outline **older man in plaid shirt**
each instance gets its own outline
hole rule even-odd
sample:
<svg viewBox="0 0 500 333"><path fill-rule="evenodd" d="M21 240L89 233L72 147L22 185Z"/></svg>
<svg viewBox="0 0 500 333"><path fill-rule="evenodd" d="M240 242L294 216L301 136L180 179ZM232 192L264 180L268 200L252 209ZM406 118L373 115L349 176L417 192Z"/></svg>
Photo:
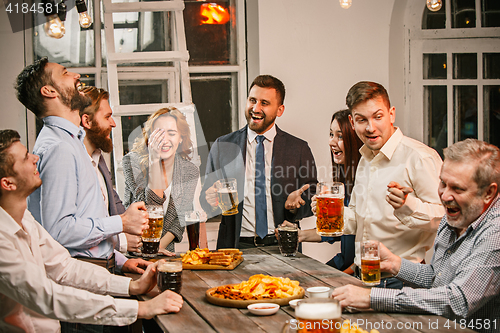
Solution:
<svg viewBox="0 0 500 333"><path fill-rule="evenodd" d="M349 285L335 289L333 296L340 301L341 306L351 306L359 308L371 308L383 312L398 312L427 313L445 316L457 323L480 332L500 332L500 202L499 195L500 173L500 151L497 147L478 140L466 139L443 150L445 158L440 177L439 196L447 212L440 223L434 245L434 255L430 264L413 263L391 253L385 246L381 245L381 270L392 274L415 288L405 287L400 290L394 290L375 288L365 289Z"/></svg>

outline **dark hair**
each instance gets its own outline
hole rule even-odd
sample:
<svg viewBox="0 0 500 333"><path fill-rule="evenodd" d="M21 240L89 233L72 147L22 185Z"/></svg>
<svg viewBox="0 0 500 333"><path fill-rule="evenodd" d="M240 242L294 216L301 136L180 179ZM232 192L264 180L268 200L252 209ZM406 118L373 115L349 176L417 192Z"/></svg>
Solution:
<svg viewBox="0 0 500 333"><path fill-rule="evenodd" d="M344 145L345 165L340 165L335 163L333 153L330 149L333 170L332 171L334 181L339 181L345 184L346 192L350 197L354 184L356 169L361 156L359 150L363 144L353 129L349 119L350 111L346 109L335 112L332 117L331 124L335 119L338 122L342 135Z"/></svg>
<svg viewBox="0 0 500 333"><path fill-rule="evenodd" d="M381 85L377 83L368 81L360 81L351 87L348 92L346 98L346 104L350 111L357 105L362 102L380 97L382 98L388 109L392 106L391 105L388 94L385 88Z"/></svg>
<svg viewBox="0 0 500 333"><path fill-rule="evenodd" d="M283 105L285 97L285 87L281 80L277 78L270 75L258 75L253 81L250 87L250 91L254 85L255 85L262 88L271 88L275 89L278 95L278 100L281 106L282 105Z"/></svg>
<svg viewBox="0 0 500 333"><path fill-rule="evenodd" d="M46 85L54 85L51 77L51 73L45 70L48 61L49 60L45 57L38 60L24 68L17 78L15 88L17 92L17 98L24 106L35 114L37 118L42 118L47 111L43 96L41 94L41 88Z"/></svg>
<svg viewBox="0 0 500 333"><path fill-rule="evenodd" d="M445 161L449 160L451 161L463 163L476 163L476 168L472 177L478 186L479 190L477 194L482 195L493 182L500 186L500 149L494 145L475 139L468 139L457 142L443 150Z"/></svg>
<svg viewBox="0 0 500 333"><path fill-rule="evenodd" d="M0 130L0 179L6 177L15 176L15 172L13 170L14 159L7 151L13 143L20 141L20 136L18 132L14 130L8 129ZM2 192L0 190L0 198Z"/></svg>
<svg viewBox="0 0 500 333"><path fill-rule="evenodd" d="M103 99L108 100L109 98L109 94L106 90L92 86L88 86L90 87L85 87L82 91L86 95L91 98L92 102L89 106L83 109L80 109L80 118L85 114L89 115L91 122L94 118L94 117L100 106L100 104Z"/></svg>

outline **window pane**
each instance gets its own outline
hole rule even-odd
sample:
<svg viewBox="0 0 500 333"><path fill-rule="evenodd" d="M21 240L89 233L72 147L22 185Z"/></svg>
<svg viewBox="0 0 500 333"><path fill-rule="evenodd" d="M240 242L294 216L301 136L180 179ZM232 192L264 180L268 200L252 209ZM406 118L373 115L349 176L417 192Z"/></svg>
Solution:
<svg viewBox="0 0 500 333"><path fill-rule="evenodd" d="M465 53L463 54L453 54L454 67L453 70L453 79L477 79L477 54L473 53Z"/></svg>
<svg viewBox="0 0 500 333"><path fill-rule="evenodd" d="M206 141L209 146L220 136L227 134L233 131L232 125L233 119L233 114L231 109L233 92L232 88L234 80L231 74L220 75L191 75L191 85L193 102L196 107L201 124L202 131L198 130L196 131L205 135L204 141L198 140L200 142ZM199 152L201 159L201 163L200 170L205 170L206 164L206 156L203 152L204 147L200 147ZM206 147L207 150L211 147Z"/></svg>
<svg viewBox="0 0 500 333"><path fill-rule="evenodd" d="M476 27L476 21L475 0L452 0L451 12L452 16L452 28L471 28Z"/></svg>
<svg viewBox="0 0 500 333"><path fill-rule="evenodd" d="M119 91L120 105L139 104L144 104L168 102L167 100L166 83L159 81L154 81L140 82L136 80L132 81L124 80L119 80Z"/></svg>
<svg viewBox="0 0 500 333"><path fill-rule="evenodd" d="M500 79L500 53L487 53L483 54L483 59L484 79Z"/></svg>
<svg viewBox="0 0 500 333"><path fill-rule="evenodd" d="M485 134L489 136L485 138L488 142L500 147L500 130L499 132L500 124L500 86L496 85L497 86L484 86L484 113L486 117L484 124L485 124Z"/></svg>
<svg viewBox="0 0 500 333"><path fill-rule="evenodd" d="M67 4L67 16L64 22L66 32L62 38L58 39L47 36L44 30L44 25L46 19L43 13L34 15L34 30L33 46L35 59L47 56L51 62L55 62L67 67L78 67L95 66L95 53L93 28L94 24L87 29L81 28L78 22L78 13L75 7ZM92 13L92 1L87 1L88 13Z"/></svg>
<svg viewBox="0 0 500 333"><path fill-rule="evenodd" d="M439 11L435 12L429 10L426 5L424 0L423 2L424 10L422 17L422 29L445 29L446 17L446 10L445 6L447 1L442 1L442 7Z"/></svg>
<svg viewBox="0 0 500 333"><path fill-rule="evenodd" d="M457 118L458 142L467 138L477 138L477 86L454 86L454 101L455 103L454 108L457 114L456 120Z"/></svg>
<svg viewBox="0 0 500 333"><path fill-rule="evenodd" d="M142 129L149 115L139 115L135 116L121 116L122 129L123 147L123 151L124 155L128 153L132 148L135 138L142 135Z"/></svg>
<svg viewBox="0 0 500 333"><path fill-rule="evenodd" d="M482 27L500 27L500 1L496 0L481 0L482 12Z"/></svg>
<svg viewBox="0 0 500 333"><path fill-rule="evenodd" d="M153 51L172 51L172 28L173 22L170 12L126 12L124 13L113 13L114 40L116 53L146 52ZM106 41L103 24L101 31L102 49L102 64L106 67L106 58L107 54ZM132 64L118 64L118 66L139 66L143 65L166 66L172 66L172 63L164 63ZM101 1L101 19L104 23L102 3ZM129 2L127 1L117 0L112 2Z"/></svg>
<svg viewBox="0 0 500 333"><path fill-rule="evenodd" d="M447 86L425 86L425 99L426 109L429 110L428 126L429 130L429 142L431 147L435 149L442 156L442 151L447 145Z"/></svg>
<svg viewBox="0 0 500 333"><path fill-rule="evenodd" d="M424 79L447 79L447 71L446 66L447 57L446 52L442 54L424 54L423 61L424 61L423 66L423 71L424 71L423 75Z"/></svg>
<svg viewBox="0 0 500 333"><path fill-rule="evenodd" d="M186 0L185 2L184 17L187 47L189 51L190 55L189 65L207 65L236 64L236 56L235 47L236 43L235 36L234 7L229 0L210 1L210 3L204 1Z"/></svg>

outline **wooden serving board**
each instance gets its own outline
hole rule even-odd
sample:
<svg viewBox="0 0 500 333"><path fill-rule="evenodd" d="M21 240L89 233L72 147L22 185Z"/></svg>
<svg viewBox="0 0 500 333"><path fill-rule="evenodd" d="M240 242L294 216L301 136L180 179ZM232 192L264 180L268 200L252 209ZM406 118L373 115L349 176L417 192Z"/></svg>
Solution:
<svg viewBox="0 0 500 333"><path fill-rule="evenodd" d="M183 269L186 270L232 270L238 266L243 260L242 256L240 259L233 261L230 265L226 266L218 265L206 264L194 265L186 263L183 263Z"/></svg>
<svg viewBox="0 0 500 333"><path fill-rule="evenodd" d="M283 306L288 305L289 301L296 299L300 299L304 297L305 293L303 288L299 286L300 290L298 295L293 296L285 298L276 298L274 299L266 298L254 300L238 300L224 299L212 296L213 292L219 287L215 287L207 290L205 295L208 302L216 305L224 307L241 308L247 308L248 305L256 303L274 303ZM236 284L231 284L226 286L232 286Z"/></svg>

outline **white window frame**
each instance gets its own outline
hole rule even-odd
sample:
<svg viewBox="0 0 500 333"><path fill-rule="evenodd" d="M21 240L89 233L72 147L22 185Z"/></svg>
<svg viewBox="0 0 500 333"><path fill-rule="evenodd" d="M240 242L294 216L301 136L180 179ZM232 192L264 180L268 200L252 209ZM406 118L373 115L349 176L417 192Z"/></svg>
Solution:
<svg viewBox="0 0 500 333"><path fill-rule="evenodd" d="M453 85L474 85L478 87L478 139L484 139L483 94L483 85L500 85L500 80L483 79L482 53L500 53L500 28L481 28L481 15L479 10L476 11L476 28L451 28L451 0L444 0L445 4L446 16L446 28L422 30L422 18L426 2L414 1L408 3L406 14L406 48L408 56L406 58L405 75L407 79L406 93L407 97L408 124L412 124L407 130L409 136L428 144L429 140L428 111L424 109L424 86L435 85L447 86L448 146L456 141L459 132L454 128L455 120ZM476 53L478 57L478 75L477 79L458 80L453 78L453 53ZM423 79L423 53L447 53L447 79L439 80ZM480 10L481 0L476 0L476 8Z"/></svg>

